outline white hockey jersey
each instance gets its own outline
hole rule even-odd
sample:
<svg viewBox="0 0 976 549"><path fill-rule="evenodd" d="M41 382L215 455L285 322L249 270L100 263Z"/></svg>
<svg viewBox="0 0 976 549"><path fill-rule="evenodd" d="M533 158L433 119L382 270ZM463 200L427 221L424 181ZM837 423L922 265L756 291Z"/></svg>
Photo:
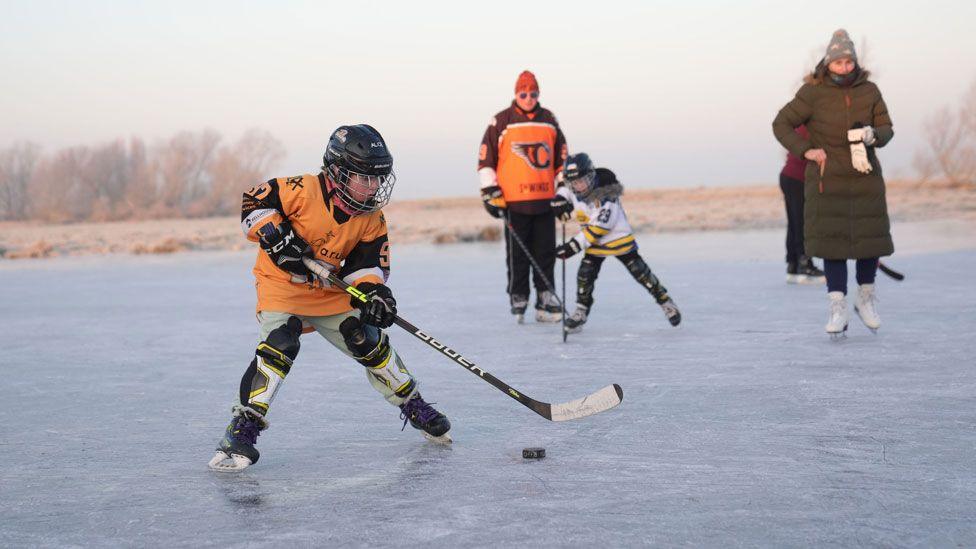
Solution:
<svg viewBox="0 0 976 549"><path fill-rule="evenodd" d="M637 249L636 241L620 200L622 188L611 171L604 168L597 168L596 187L586 200L579 200L567 186L560 186L556 192L571 202L574 207L574 214L581 225L582 229L574 238L586 254L605 256L619 256Z"/></svg>

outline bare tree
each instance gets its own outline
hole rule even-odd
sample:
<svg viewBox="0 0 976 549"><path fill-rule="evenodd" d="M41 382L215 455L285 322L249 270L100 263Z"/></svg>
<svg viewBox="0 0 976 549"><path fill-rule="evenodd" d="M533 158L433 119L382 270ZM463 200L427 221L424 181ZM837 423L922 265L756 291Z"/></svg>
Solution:
<svg viewBox="0 0 976 549"><path fill-rule="evenodd" d="M198 133L180 132L155 150L158 199L161 205L167 209L169 213L178 217L187 215L187 209L192 203L208 194L210 184L208 166L212 162L221 138L217 132L208 129Z"/></svg>
<svg viewBox="0 0 976 549"><path fill-rule="evenodd" d="M964 97L961 107L954 110L947 107L941 108L926 121L924 127L926 147L915 155L915 166L923 180L938 176L954 184L976 184L976 80Z"/></svg>
<svg viewBox="0 0 976 549"><path fill-rule="evenodd" d="M28 187L40 155L40 146L27 142L22 142L0 151L0 220L22 220L27 218L29 214L29 202Z"/></svg>
<svg viewBox="0 0 976 549"><path fill-rule="evenodd" d="M232 145L220 146L221 137L216 131L182 132L148 150L141 139L118 140L91 147L81 146L59 150L52 155L42 157L36 144L22 143L0 151L0 220L38 219L50 222L99 221L167 216L183 217L233 213L240 207L241 191L264 180L270 170L284 155L282 144L266 131L251 129Z"/></svg>
<svg viewBox="0 0 976 549"><path fill-rule="evenodd" d="M242 191L267 179L270 172L285 155L285 151L281 143L265 130L250 129L231 147L222 147L210 169L212 185L210 195L201 204L208 214L230 214L239 210Z"/></svg>

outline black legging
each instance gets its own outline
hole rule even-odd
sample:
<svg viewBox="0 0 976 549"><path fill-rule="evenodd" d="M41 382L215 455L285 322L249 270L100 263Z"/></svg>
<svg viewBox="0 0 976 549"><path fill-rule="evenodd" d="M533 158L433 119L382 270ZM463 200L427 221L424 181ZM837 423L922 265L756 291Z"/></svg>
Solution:
<svg viewBox="0 0 976 549"><path fill-rule="evenodd" d="M846 259L840 260L824 259L824 270L827 282L827 291L830 292L838 291L847 294L848 267ZM859 285L866 284L874 284L878 267L879 258L856 259L856 280Z"/></svg>
<svg viewBox="0 0 976 549"><path fill-rule="evenodd" d="M804 255L804 182L786 176L780 173L780 186L783 193L787 218L786 255L786 261L790 263L798 262L800 256Z"/></svg>

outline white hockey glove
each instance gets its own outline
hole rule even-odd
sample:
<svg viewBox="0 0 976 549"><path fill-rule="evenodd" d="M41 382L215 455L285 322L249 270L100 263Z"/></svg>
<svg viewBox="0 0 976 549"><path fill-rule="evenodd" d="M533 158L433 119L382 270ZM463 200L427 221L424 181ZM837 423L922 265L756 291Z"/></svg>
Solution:
<svg viewBox="0 0 976 549"><path fill-rule="evenodd" d="M872 172L873 168L868 157L867 151L863 139L865 128L852 129L848 131L848 137L850 145L852 164L857 171L863 174L868 174ZM873 142L874 138L872 130L871 137Z"/></svg>

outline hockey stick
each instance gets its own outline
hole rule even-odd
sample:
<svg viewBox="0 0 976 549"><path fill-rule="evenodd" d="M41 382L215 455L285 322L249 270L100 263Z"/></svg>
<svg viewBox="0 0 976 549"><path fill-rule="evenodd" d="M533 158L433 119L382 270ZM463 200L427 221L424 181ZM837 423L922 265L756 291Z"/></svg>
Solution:
<svg viewBox="0 0 976 549"><path fill-rule="evenodd" d="M552 404L535 400L523 394L479 367L456 351L435 339L401 317L397 315L393 322L431 347L546 419L553 421L566 421L588 416L608 410L621 403L623 396L622 388L617 384L612 384L582 398L563 403ZM308 258L303 258L304 264L318 277L365 303L369 300L364 293L353 287L321 265Z"/></svg>
<svg viewBox="0 0 976 549"><path fill-rule="evenodd" d="M885 274L897 281L902 281L905 279L905 275L888 267L887 265L879 260L878 265L879 269Z"/></svg>
<svg viewBox="0 0 976 549"><path fill-rule="evenodd" d="M547 286L554 298L558 301L561 308L565 311L565 307L563 302L558 296L553 284L548 278L535 259L524 242L517 234L511 222L507 210L505 216L505 222L510 234L518 244L529 259L531 264Z"/></svg>
<svg viewBox="0 0 976 549"><path fill-rule="evenodd" d="M566 258L562 258L562 301L565 305L566 297L565 299L566 285ZM562 306L562 332L563 342L566 343L568 333L566 324L567 314L566 307ZM562 245L565 246L566 242L566 223L561 221L562 235Z"/></svg>

